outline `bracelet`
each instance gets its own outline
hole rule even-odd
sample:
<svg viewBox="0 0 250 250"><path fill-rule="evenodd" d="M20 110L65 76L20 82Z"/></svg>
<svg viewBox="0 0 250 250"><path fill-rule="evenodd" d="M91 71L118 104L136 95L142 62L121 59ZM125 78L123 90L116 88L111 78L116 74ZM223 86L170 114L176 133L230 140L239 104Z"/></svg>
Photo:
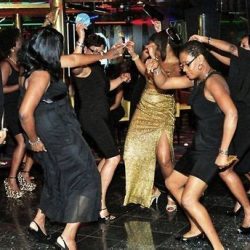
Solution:
<svg viewBox="0 0 250 250"><path fill-rule="evenodd" d="M208 37L208 42L206 43L210 44L211 37Z"/></svg>
<svg viewBox="0 0 250 250"><path fill-rule="evenodd" d="M132 61L137 61L135 60L139 59L139 55L138 54L130 59L134 60Z"/></svg>
<svg viewBox="0 0 250 250"><path fill-rule="evenodd" d="M84 47L84 43L82 41L82 43L78 41L76 42L76 46L78 46L82 48Z"/></svg>
<svg viewBox="0 0 250 250"><path fill-rule="evenodd" d="M154 75L158 75L162 72L159 66L157 68L153 70Z"/></svg>
<svg viewBox="0 0 250 250"><path fill-rule="evenodd" d="M37 137L36 141L33 142L29 140L28 142L31 146L35 146L41 142L40 138L38 137Z"/></svg>
<svg viewBox="0 0 250 250"><path fill-rule="evenodd" d="M223 155L228 156L228 150L225 150L219 149L219 154Z"/></svg>

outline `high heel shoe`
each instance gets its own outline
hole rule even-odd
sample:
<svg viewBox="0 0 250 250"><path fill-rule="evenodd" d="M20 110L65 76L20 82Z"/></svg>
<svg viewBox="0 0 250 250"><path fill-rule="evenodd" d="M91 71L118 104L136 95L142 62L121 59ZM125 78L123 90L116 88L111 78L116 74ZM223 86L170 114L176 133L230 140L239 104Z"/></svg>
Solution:
<svg viewBox="0 0 250 250"><path fill-rule="evenodd" d="M200 234L194 236L188 237L183 236L185 235L180 235L175 237L176 240L186 242L192 242L202 240L206 239L205 238L205 237L204 233L200 233Z"/></svg>
<svg viewBox="0 0 250 250"><path fill-rule="evenodd" d="M59 236L56 241L56 245L62 250L69 250L68 246L67 245L62 236Z"/></svg>
<svg viewBox="0 0 250 250"><path fill-rule="evenodd" d="M151 207L152 205L155 200L156 206L158 204L158 200L161 194L160 190L158 189L159 188L155 189L154 193L152 195L150 205Z"/></svg>
<svg viewBox="0 0 250 250"><path fill-rule="evenodd" d="M41 242L47 243L51 243L52 241L51 235L48 235L44 234L44 233L41 229L39 225L34 221L32 221L29 226L28 230L30 234L40 242L43 243Z"/></svg>
<svg viewBox="0 0 250 250"><path fill-rule="evenodd" d="M4 180L4 185L6 193L6 196L10 198L17 199L21 198L24 194L22 191L16 191L11 188L9 182L8 184L8 179L16 179L16 177L9 177Z"/></svg>
<svg viewBox="0 0 250 250"><path fill-rule="evenodd" d="M101 222L105 222L112 221L116 219L116 217L108 212L107 208L102 208L104 209L100 209L100 213L98 221L99 220ZM107 214L105 215L101 214L103 210L104 211L107 210Z"/></svg>
<svg viewBox="0 0 250 250"><path fill-rule="evenodd" d="M24 191L30 191L30 192L34 190L35 190L36 186L36 184L31 182L25 181L27 180L23 177L22 173L29 173L29 171L21 171L17 174L19 175L17 176L20 187L21 190Z"/></svg>

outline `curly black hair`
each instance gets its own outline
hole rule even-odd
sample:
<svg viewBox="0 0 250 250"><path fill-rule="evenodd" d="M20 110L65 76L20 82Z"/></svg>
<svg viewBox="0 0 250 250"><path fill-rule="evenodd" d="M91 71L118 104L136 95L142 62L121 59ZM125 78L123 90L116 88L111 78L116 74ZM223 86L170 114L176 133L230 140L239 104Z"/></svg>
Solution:
<svg viewBox="0 0 250 250"><path fill-rule="evenodd" d="M0 30L0 60L2 60L6 58L10 55L11 51L12 48L16 46L16 42L17 40L20 36L20 32L18 28L8 28Z"/></svg>

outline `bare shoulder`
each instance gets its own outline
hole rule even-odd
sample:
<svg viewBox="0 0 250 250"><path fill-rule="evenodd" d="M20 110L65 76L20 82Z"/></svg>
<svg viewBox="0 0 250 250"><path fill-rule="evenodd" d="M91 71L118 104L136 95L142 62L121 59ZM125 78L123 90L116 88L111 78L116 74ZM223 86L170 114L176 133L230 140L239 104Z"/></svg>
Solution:
<svg viewBox="0 0 250 250"><path fill-rule="evenodd" d="M220 74L214 74L210 76L205 83L206 88L211 91L213 92L216 91L221 91L219 90L223 89L228 91L228 86L226 81L224 77Z"/></svg>
<svg viewBox="0 0 250 250"><path fill-rule="evenodd" d="M27 79L26 83L26 87L30 85L38 85L36 86L40 85L40 86L42 85L47 86L49 84L50 80L50 75L47 71L41 70L37 70L33 72L32 72L30 76Z"/></svg>

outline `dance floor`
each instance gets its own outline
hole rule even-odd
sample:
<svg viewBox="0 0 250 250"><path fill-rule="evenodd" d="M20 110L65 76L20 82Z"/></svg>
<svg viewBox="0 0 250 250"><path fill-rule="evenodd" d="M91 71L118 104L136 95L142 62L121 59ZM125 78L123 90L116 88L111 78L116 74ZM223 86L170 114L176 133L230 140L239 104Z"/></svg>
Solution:
<svg viewBox="0 0 250 250"><path fill-rule="evenodd" d="M136 205L122 206L125 190L125 182L124 165L120 164L116 172L108 192L108 207L112 214L116 215L117 219L108 223L95 222L90 224L82 224L77 236L78 250L104 250L108 249L112 250L133 249L143 250L164 249L172 250L181 249L211 249L211 247L206 239L189 243L179 242L174 238L178 235L184 233L188 230L188 223L180 207L175 213L167 213L165 209L166 203L166 193L162 192L157 205L154 203L150 209L143 209ZM8 172L8 167L0 168L0 250L19 250L56 249L53 245L39 243L28 234L27 228L35 213L38 204L40 191L42 186L42 172L39 166L33 166L32 173L39 187L34 192L26 194L23 198L16 200L6 198L3 185L3 181ZM232 209L234 202L230 194L227 189L218 178L215 178L206 192L202 201L208 209L221 239L226 249L250 249L250 236L246 236L237 234L237 229L241 222L242 218L242 213L237 217L229 217L225 212ZM189 143L192 135L192 130L187 125L186 128L181 130L180 145L175 140L175 146L176 158L179 158ZM63 225L47 221L47 227L48 233L52 234L56 237L63 230Z"/></svg>

